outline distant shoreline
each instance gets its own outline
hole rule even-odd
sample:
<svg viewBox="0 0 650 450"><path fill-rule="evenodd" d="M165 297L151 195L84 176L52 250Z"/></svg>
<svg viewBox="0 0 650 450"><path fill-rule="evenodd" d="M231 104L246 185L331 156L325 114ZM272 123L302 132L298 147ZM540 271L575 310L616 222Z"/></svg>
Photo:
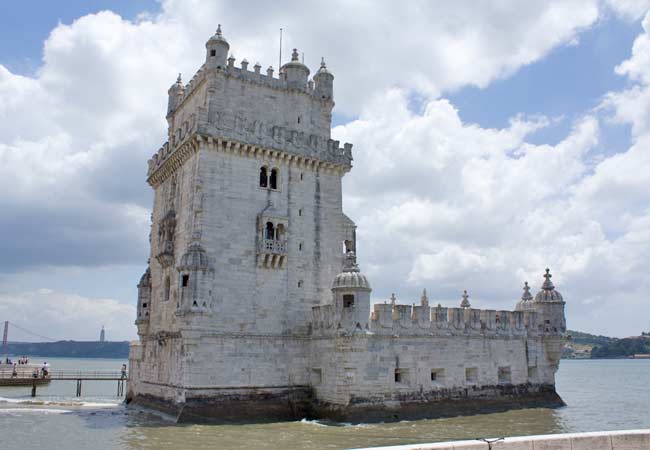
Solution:
<svg viewBox="0 0 650 450"><path fill-rule="evenodd" d="M96 359L100 358L113 359L128 359L129 345L129 341L107 341L103 342L95 341L59 341L55 342L14 342L8 344L7 352L14 358L18 358L23 356L43 358L52 357L83 358L92 358Z"/></svg>

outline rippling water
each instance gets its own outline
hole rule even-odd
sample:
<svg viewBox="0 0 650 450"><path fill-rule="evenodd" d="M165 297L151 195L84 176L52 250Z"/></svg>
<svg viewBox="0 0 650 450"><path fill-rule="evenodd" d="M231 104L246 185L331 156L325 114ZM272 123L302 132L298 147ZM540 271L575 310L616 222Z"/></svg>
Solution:
<svg viewBox="0 0 650 450"><path fill-rule="evenodd" d="M602 360L598 361L562 361L557 378L557 390L569 406L559 409L535 409L443 419L367 425L325 424L312 421L305 421L256 425L176 425L162 416L123 406L115 395L115 382L85 382L83 386L85 396L80 399L74 397L76 382L54 382L38 391L39 396L33 401L29 396L29 388L0 388L0 449L65 449L90 448L94 450L137 449L286 449L334 449L474 438L581 431L650 428L650 360ZM124 361L119 360L61 359L49 358L55 369L81 368L85 370L118 370Z"/></svg>

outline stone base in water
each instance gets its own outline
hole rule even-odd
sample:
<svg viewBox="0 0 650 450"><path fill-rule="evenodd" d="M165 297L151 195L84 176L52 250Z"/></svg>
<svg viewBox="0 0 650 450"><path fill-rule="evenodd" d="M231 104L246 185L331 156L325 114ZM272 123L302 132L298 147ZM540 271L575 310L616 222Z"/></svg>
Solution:
<svg viewBox="0 0 650 450"><path fill-rule="evenodd" d="M507 410L537 407L558 407L566 405L551 385L526 385L486 386L431 391L415 395L399 396L389 399L373 399L355 398L346 406L336 405L316 400L312 389L308 387L288 388L284 387L240 390L236 389L207 391L194 394L190 391L185 391L185 401L177 402L150 395L140 395L126 400L131 403L161 411L175 417L178 422L206 422L250 423L299 420L303 418L328 420L337 422L364 423L437 418L507 411Z"/></svg>

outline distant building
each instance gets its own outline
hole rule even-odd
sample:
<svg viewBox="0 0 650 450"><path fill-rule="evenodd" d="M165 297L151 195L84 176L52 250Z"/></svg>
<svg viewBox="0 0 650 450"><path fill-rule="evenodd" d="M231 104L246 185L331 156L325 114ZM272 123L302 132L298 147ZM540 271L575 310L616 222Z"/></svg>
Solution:
<svg viewBox="0 0 650 450"><path fill-rule="evenodd" d="M352 145L330 139L334 77L323 61L313 78L295 50L276 78L271 66L263 73L259 63L250 68L245 59L238 68L220 29L206 43L206 60L187 85L179 79L168 89L168 140L149 161L147 180L154 191L149 264L138 285L137 323L139 339L131 344L127 400L173 413L182 421L207 416L228 420L289 419L308 416L350 420L393 420L532 406L558 406L564 404L555 391L555 378L566 335L563 298L554 286L547 268L541 291L533 298L527 283L514 311L476 310L465 290L459 305L430 307L426 291L416 303L398 304L396 296L371 308L369 282L356 263L356 225L342 210L342 177L352 169ZM393 67L388 57L385 70L408 70ZM398 246L385 252L399 252Z"/></svg>
<svg viewBox="0 0 650 450"><path fill-rule="evenodd" d="M103 325L100 333L99 341L101 342L105 342L105 329Z"/></svg>

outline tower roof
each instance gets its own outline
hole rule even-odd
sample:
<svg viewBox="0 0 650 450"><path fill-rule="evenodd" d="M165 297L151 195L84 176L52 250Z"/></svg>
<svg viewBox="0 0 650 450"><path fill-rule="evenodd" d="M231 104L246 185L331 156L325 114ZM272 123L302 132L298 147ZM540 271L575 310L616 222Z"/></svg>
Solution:
<svg viewBox="0 0 650 450"><path fill-rule="evenodd" d="M543 283L542 288L536 295L534 301L537 302L563 302L563 298L561 294L556 290L554 285L551 280L552 275L550 273L550 269L547 267L544 276L545 280Z"/></svg>
<svg viewBox="0 0 650 450"><path fill-rule="evenodd" d="M343 271L336 276L331 289L343 289L372 290L366 276L361 273L356 260L356 255L353 251L349 251L346 255Z"/></svg>
<svg viewBox="0 0 650 450"><path fill-rule="evenodd" d="M222 34L221 25L219 24L217 29L214 35L210 37L206 44L206 46L216 43L226 44L224 45L228 47L229 48L230 47L228 41L224 38Z"/></svg>
<svg viewBox="0 0 650 450"><path fill-rule="evenodd" d="M177 270L207 270L209 267L209 259L206 252L197 240L191 243L190 243L186 252L182 256Z"/></svg>
<svg viewBox="0 0 650 450"><path fill-rule="evenodd" d="M328 71L324 58L322 56L320 66L318 70L315 75L315 77L326 75L332 77L334 76Z"/></svg>
<svg viewBox="0 0 650 450"><path fill-rule="evenodd" d="M306 71L307 76L310 73L309 68L301 62L300 63L298 50L294 47L292 55L291 61L287 63L282 66L281 70L286 73L287 69L291 70L292 69L298 69Z"/></svg>
<svg viewBox="0 0 650 450"><path fill-rule="evenodd" d="M528 309L532 307L532 302L533 298L530 292L530 288L527 281L524 283L523 292L520 300L516 306L516 310L521 310Z"/></svg>

